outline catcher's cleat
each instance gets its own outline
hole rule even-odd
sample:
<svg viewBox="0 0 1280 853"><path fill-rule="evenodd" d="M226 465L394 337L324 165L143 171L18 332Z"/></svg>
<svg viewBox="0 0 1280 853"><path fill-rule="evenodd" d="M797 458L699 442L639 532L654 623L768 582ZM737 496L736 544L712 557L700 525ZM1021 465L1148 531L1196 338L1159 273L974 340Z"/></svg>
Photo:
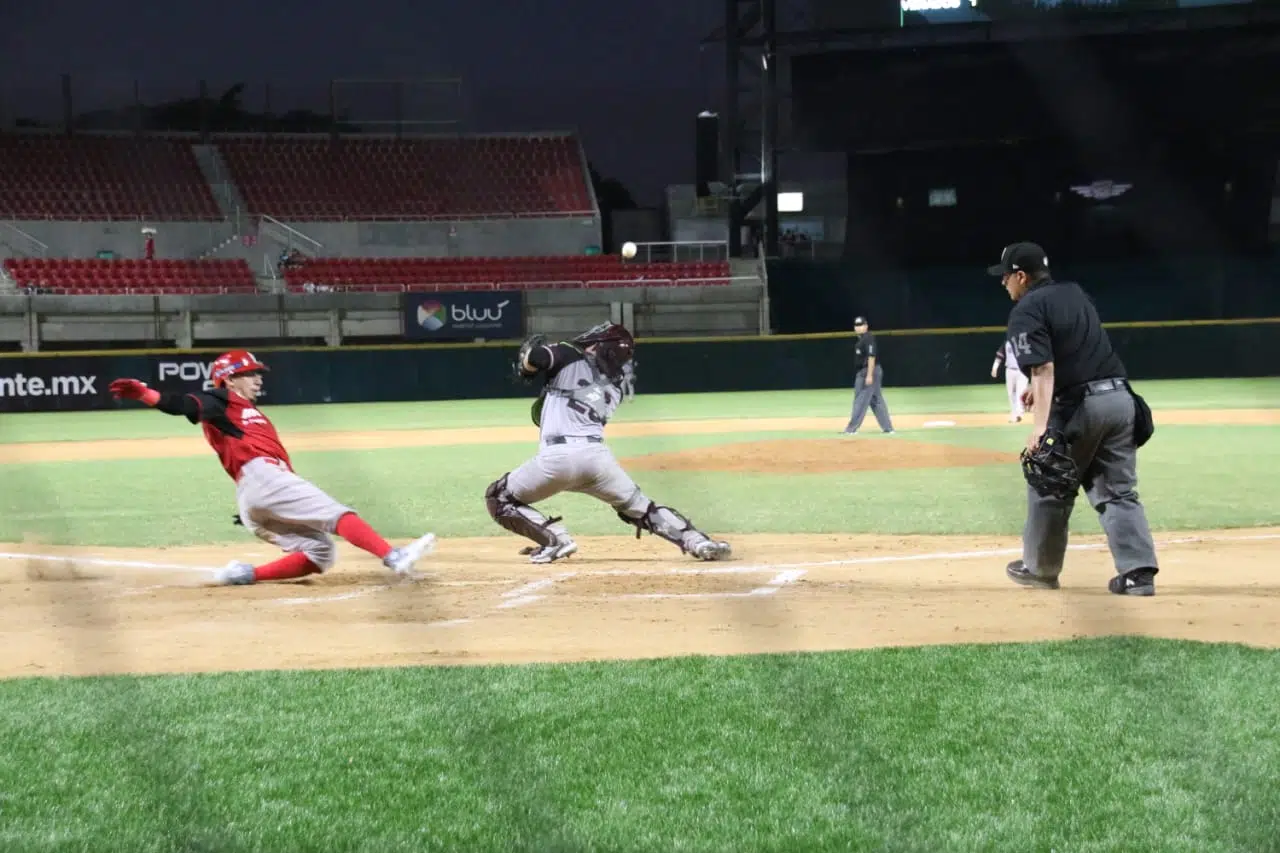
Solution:
<svg viewBox="0 0 1280 853"><path fill-rule="evenodd" d="M714 540L708 538L692 548L690 552L695 558L704 561L715 561L725 559L731 555L731 546L726 542Z"/></svg>
<svg viewBox="0 0 1280 853"><path fill-rule="evenodd" d="M1034 574L1029 571L1022 560L1015 560L1007 565L1006 570L1007 576L1016 583L1025 586L1038 589L1055 590L1061 588L1058 578L1045 578Z"/></svg>
<svg viewBox="0 0 1280 853"><path fill-rule="evenodd" d="M578 549L576 542L571 538L565 535L560 535L554 544L535 549L530 558L530 563L545 564L574 554Z"/></svg>

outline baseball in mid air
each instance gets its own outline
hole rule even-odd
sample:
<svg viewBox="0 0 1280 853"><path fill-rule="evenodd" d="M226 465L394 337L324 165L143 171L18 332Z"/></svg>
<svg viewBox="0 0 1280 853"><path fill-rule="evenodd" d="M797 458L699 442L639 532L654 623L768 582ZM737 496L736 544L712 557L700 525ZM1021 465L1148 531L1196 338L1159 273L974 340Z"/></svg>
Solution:
<svg viewBox="0 0 1280 853"><path fill-rule="evenodd" d="M629 241L624 243L621 249L621 252L624 257L628 259L635 257L638 248L634 242Z"/></svg>

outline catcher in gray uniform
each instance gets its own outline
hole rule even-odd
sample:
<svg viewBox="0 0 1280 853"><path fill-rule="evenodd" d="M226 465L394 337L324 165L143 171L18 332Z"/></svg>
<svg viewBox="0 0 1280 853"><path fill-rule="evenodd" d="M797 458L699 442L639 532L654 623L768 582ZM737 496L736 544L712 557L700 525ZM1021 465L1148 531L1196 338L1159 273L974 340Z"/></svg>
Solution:
<svg viewBox="0 0 1280 853"><path fill-rule="evenodd" d="M548 344L544 336L534 335L524 341L513 365L517 377L530 382L541 374L545 382L532 408L532 420L540 429L540 443L537 455L489 485L484 495L488 512L499 525L536 543L522 551L534 563L549 563L577 552L578 547L558 517L548 518L532 506L565 490L590 495L610 505L622 521L635 526L638 539L642 530L660 536L699 560L720 560L730 555L730 545L707 536L675 509L657 504L645 495L618 463L603 439L603 429L622 400L634 397L634 338L623 325L603 322L568 342Z"/></svg>

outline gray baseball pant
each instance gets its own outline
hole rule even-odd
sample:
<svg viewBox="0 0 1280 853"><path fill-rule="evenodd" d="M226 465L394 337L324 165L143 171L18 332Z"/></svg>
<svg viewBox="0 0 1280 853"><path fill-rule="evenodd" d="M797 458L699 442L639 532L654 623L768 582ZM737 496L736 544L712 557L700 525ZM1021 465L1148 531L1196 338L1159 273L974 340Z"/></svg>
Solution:
<svg viewBox="0 0 1280 853"><path fill-rule="evenodd" d="M1065 425L1063 431L1081 475L1081 484L1090 503L1098 514L1118 575L1139 568L1158 568L1154 544L1145 511L1136 491L1137 449L1133 443L1135 402L1122 383L1118 389L1088 394ZM1075 500L1041 496L1028 486L1028 511L1023 534L1024 565L1034 575L1054 579L1061 573L1068 541L1068 527Z"/></svg>
<svg viewBox="0 0 1280 853"><path fill-rule="evenodd" d="M883 432L890 432L893 428L889 412L881 391L883 376L882 368L878 363L874 370L874 384L868 387L865 381L866 375L865 368L857 372L855 380L855 393L851 418L844 432L855 432L860 428L869 406Z"/></svg>

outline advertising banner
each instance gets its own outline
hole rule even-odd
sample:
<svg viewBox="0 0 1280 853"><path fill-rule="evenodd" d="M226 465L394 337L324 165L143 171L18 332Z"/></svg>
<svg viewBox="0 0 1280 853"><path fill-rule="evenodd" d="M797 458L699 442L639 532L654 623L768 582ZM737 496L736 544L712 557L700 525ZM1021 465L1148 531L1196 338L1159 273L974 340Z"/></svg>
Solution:
<svg viewBox="0 0 1280 853"><path fill-rule="evenodd" d="M214 356L157 353L120 355L105 352L100 355L82 355L27 357L0 357L0 413L51 411L80 411L119 408L121 404L109 395L108 385L116 378L136 378L161 391L186 392L211 389L210 369Z"/></svg>
<svg viewBox="0 0 1280 853"><path fill-rule="evenodd" d="M405 337L412 340L471 340L480 338L496 340L523 338L523 316L522 293L518 291L458 291L454 292L405 293L403 305Z"/></svg>
<svg viewBox="0 0 1280 853"><path fill-rule="evenodd" d="M0 413L70 410L90 410L104 408L109 397L106 386L112 380L100 372L103 363L95 359L71 358L7 359L0 360Z"/></svg>

